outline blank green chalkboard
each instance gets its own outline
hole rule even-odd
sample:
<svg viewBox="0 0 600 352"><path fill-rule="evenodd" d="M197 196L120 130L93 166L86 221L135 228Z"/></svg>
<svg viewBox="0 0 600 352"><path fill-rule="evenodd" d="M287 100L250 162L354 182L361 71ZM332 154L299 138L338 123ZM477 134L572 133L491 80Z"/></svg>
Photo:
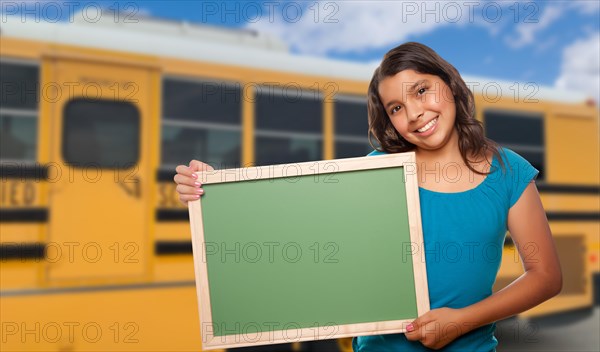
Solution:
<svg viewBox="0 0 600 352"><path fill-rule="evenodd" d="M189 203L203 343L206 349L268 344L396 332L404 332L405 325L429 309L423 255L415 251L422 239L413 152L382 156L346 159L209 172L199 174L205 193L201 200Z"/></svg>

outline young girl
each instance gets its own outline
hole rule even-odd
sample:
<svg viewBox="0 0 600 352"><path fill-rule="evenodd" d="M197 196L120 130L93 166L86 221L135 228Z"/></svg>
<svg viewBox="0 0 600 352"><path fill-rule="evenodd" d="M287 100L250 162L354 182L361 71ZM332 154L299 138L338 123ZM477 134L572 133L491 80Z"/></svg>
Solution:
<svg viewBox="0 0 600 352"><path fill-rule="evenodd" d="M537 172L525 159L485 138L481 123L474 118L474 97L455 68L429 48L419 43L406 43L388 52L372 78L368 93L369 135L381 146L370 155L414 151L416 156L426 264L431 310L408 325L406 333L359 337L353 340L354 351L423 351L442 348L449 351L495 351L494 322L525 311L558 294L562 285L561 271L547 220L534 182ZM499 268L505 234L508 229L520 255L526 272L504 289L492 294L492 286ZM203 192L194 172L210 169L209 165L193 160L189 166L179 165L174 179L181 202L198 199Z"/></svg>

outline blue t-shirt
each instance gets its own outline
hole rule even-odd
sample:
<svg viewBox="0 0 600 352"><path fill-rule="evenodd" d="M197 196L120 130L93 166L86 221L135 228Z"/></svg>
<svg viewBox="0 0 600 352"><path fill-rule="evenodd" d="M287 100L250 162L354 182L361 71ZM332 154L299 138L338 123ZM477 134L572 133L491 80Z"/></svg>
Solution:
<svg viewBox="0 0 600 352"><path fill-rule="evenodd" d="M511 150L503 148L499 151L505 167L504 171L495 156L492 161L491 173L475 188L463 192L453 193L442 193L419 188L426 266L431 309L444 307L461 308L471 305L491 295L494 282L500 266L504 240L507 229L507 218L509 209L515 204L527 186L539 173L529 162ZM430 351L418 341L408 341L403 334L381 335L358 337L353 340L353 347L355 352L385 352ZM488 324L461 336L446 346L442 351L494 351L498 341L494 338L495 324ZM448 172L447 177L456 177L456 168L453 173ZM375 151L368 155L380 155L385 153Z"/></svg>

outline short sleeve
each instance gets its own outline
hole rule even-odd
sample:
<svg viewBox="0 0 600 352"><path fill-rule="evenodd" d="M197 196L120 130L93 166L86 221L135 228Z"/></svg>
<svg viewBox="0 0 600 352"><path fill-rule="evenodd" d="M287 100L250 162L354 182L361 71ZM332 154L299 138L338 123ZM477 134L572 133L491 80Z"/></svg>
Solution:
<svg viewBox="0 0 600 352"><path fill-rule="evenodd" d="M507 171L506 176L506 183L509 199L509 207L512 207L518 200L528 185L537 178L539 171L535 168L524 158L510 149L503 148L500 152L501 152L505 166Z"/></svg>
<svg viewBox="0 0 600 352"><path fill-rule="evenodd" d="M386 153L381 151L375 150L374 150L371 152L366 156L371 156L384 155L388 153Z"/></svg>

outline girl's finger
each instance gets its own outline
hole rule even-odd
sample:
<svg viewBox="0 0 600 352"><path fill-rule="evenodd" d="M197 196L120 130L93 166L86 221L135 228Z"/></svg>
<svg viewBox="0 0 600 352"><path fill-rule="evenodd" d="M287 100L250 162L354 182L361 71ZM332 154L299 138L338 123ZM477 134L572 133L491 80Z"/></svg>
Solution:
<svg viewBox="0 0 600 352"><path fill-rule="evenodd" d="M196 187L187 186L182 184L179 184L176 188L177 194L178 192L180 196L183 195L200 195L204 193L204 191L202 188Z"/></svg>
<svg viewBox="0 0 600 352"><path fill-rule="evenodd" d="M180 195L179 199L182 204L186 206L189 201L194 201L199 199L200 197L200 195Z"/></svg>
<svg viewBox="0 0 600 352"><path fill-rule="evenodd" d="M421 335L420 325L421 323L420 318L418 318L406 326L406 331L405 335L407 339L413 341L420 340L422 336Z"/></svg>
<svg viewBox="0 0 600 352"><path fill-rule="evenodd" d="M420 340L421 336L420 330L416 329L417 330L409 331L407 330L406 334L405 332L405 337L410 341L415 341Z"/></svg>
<svg viewBox="0 0 600 352"><path fill-rule="evenodd" d="M207 164L201 162L197 160L191 160L189 164L189 168L192 172L201 171L212 171L215 169L214 168Z"/></svg>
<svg viewBox="0 0 600 352"><path fill-rule="evenodd" d="M178 174L190 177L193 177L194 173L194 170L193 170L189 167L185 165L178 165L175 170L177 173Z"/></svg>
<svg viewBox="0 0 600 352"><path fill-rule="evenodd" d="M174 176L174 182L179 185L180 184L189 186L194 187L200 187L201 183L198 179L186 176L179 174L178 174Z"/></svg>

